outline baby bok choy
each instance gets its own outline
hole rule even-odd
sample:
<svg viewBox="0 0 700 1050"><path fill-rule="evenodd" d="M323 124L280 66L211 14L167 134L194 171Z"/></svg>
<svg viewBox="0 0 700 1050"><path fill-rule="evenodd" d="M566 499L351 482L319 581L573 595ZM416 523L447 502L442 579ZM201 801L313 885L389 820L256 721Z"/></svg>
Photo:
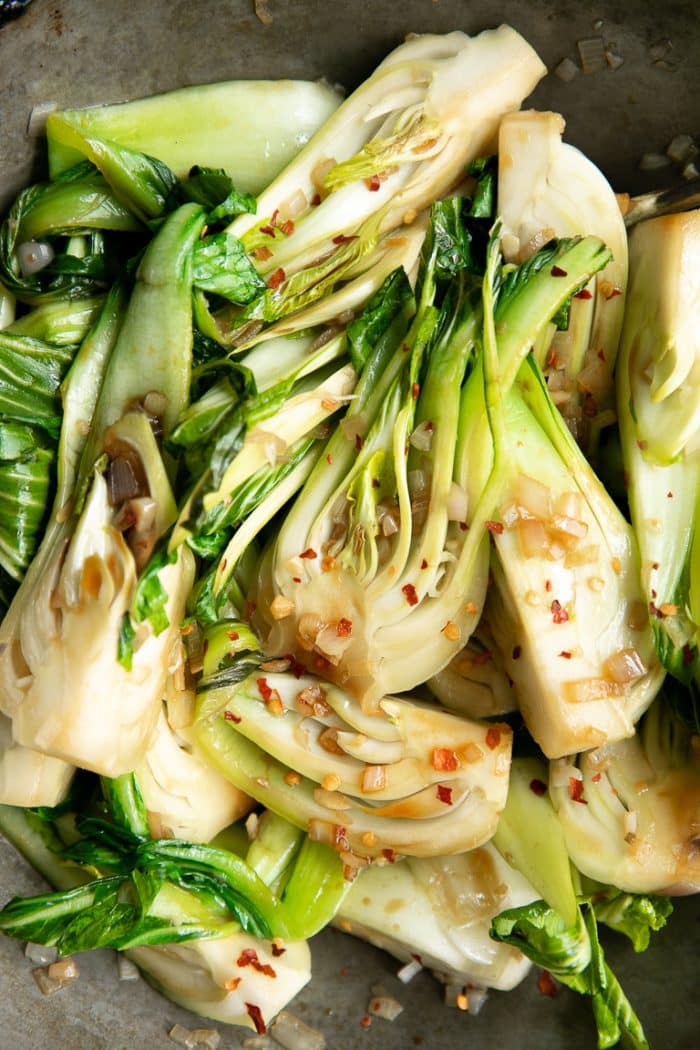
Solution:
<svg viewBox="0 0 700 1050"><path fill-rule="evenodd" d="M69 385L61 440L66 460L66 473L44 541L0 629L0 707L12 721L15 742L110 776L130 771L144 753L155 727L167 677L169 655L193 578L193 559L185 547L171 558L154 549L176 517L176 506L156 435L169 433L189 397L192 336L191 308L192 250L204 224L204 212L198 205L185 205L170 216L144 253L126 311L110 296L74 382Z"/></svg>
<svg viewBox="0 0 700 1050"><path fill-rule="evenodd" d="M630 237L631 277L618 372L619 421L630 511L640 548L643 594L655 637L659 658L673 675L696 690L700 672L698 637L700 614L698 524L700 480L700 465L698 440L700 417L700 340L697 329L697 305L700 300L700 277L697 262L700 255L700 211L657 218L637 225Z"/></svg>

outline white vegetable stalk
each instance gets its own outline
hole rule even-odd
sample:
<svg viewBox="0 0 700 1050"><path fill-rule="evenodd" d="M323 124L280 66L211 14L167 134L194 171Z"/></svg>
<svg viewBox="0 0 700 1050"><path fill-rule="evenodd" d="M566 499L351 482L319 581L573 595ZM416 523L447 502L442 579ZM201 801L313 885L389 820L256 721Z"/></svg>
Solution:
<svg viewBox="0 0 700 1050"><path fill-rule="evenodd" d="M289 1003L309 981L311 976L311 959L307 941L284 942L284 954L275 954L270 943L238 931L215 938L191 941L187 943L142 947L129 950L127 954L171 1000L197 1014L222 1022L256 1029L255 1016L266 1027L277 1013ZM261 967L269 966L275 974L274 978L245 963L247 950L254 951Z"/></svg>
<svg viewBox="0 0 700 1050"><path fill-rule="evenodd" d="M199 751L189 728L182 728L176 733L168 723L165 713L160 711L153 739L143 758L134 769L134 775L148 813L149 825L153 839L175 838L204 843L211 841L218 833L247 814L254 804L253 800L238 789L207 763Z"/></svg>
<svg viewBox="0 0 700 1050"><path fill-rule="evenodd" d="M483 621L462 650L453 657L446 667L428 680L427 685L435 697L450 710L471 718L488 718L505 714L517 709L517 699L512 683L506 674L496 651L495 642L489 629Z"/></svg>
<svg viewBox="0 0 700 1050"><path fill-rule="evenodd" d="M297 679L293 674L258 672L232 687L224 686L206 691L201 702L195 736L208 757L235 784L312 836L330 843L350 865L354 858L382 857L385 852L418 856L449 854L476 847L491 838L506 799L512 735L508 726L474 722L443 711L438 707L403 698L385 697L375 715L364 714L355 701L335 686L306 675Z"/></svg>
<svg viewBox="0 0 700 1050"><path fill-rule="evenodd" d="M550 794L564 832L567 849L574 864L589 877L629 892L683 895L700 891L700 851L698 847L698 827L700 823L700 756L687 730L683 729L661 696L648 712L635 737L561 762L567 767L559 777L554 775L560 763L552 763ZM580 786L572 786L571 774L583 776Z"/></svg>
<svg viewBox="0 0 700 1050"><path fill-rule="evenodd" d="M490 843L475 849L452 857L411 858L392 866L372 866L361 873L345 897L335 924L342 930L364 939L406 961L419 956L423 965L460 982L508 990L520 983L530 969L530 962L516 950L496 943L489 935L491 919L505 909L526 904L537 898L537 893L521 874L508 864Z"/></svg>
<svg viewBox="0 0 700 1050"><path fill-rule="evenodd" d="M22 746L14 742L11 720L4 715L0 715L0 804L20 807L56 806L63 800L67 792L74 773L74 767L62 760Z"/></svg>

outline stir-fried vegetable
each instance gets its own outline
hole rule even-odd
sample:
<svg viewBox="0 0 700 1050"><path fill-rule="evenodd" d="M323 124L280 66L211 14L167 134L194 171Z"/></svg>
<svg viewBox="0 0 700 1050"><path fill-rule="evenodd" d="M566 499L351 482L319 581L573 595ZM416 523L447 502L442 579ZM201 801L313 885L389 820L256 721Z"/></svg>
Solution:
<svg viewBox="0 0 700 1050"><path fill-rule="evenodd" d="M647 1046L641 1025L601 951L597 923L623 933L642 951L672 910L663 895L698 890L697 651L695 301L698 215L645 224L633 236L628 300L626 234L615 196L598 169L563 141L559 115L515 112L545 71L533 50L505 25L474 36L410 37L343 103L324 85L227 84L181 90L163 98L51 115L48 126L51 179L21 191L0 232L0 669L0 826L54 886L54 892L10 900L0 912L0 931L69 952L107 946L128 952L154 983L186 1008L260 1032L310 977L308 939L331 921L407 959L418 956L450 982L508 989L523 979L531 959L592 1002L601 1045ZM632 525L606 487L616 391ZM656 698L666 667L685 685Z"/></svg>

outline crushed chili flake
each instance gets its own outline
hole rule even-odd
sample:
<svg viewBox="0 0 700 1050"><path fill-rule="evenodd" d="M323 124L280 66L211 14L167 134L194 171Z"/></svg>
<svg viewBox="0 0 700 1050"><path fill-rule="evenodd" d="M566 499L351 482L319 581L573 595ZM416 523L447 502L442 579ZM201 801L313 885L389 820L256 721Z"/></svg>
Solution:
<svg viewBox="0 0 700 1050"><path fill-rule="evenodd" d="M512 651L512 660L516 660L520 658L522 651L521 645L516 645Z"/></svg>
<svg viewBox="0 0 700 1050"><path fill-rule="evenodd" d="M358 235L352 235L340 234L332 238L333 243L337 245L341 245L358 239Z"/></svg>
<svg viewBox="0 0 700 1050"><path fill-rule="evenodd" d="M302 559L312 560L317 558L317 552L312 548L308 548L298 556Z"/></svg>
<svg viewBox="0 0 700 1050"><path fill-rule="evenodd" d="M416 382L412 383L412 396L413 400L417 399L420 393L420 384Z"/></svg>
<svg viewBox="0 0 700 1050"><path fill-rule="evenodd" d="M245 1003L246 1010L254 1024L257 1034L262 1035L266 1034L267 1030L260 1007L255 1004Z"/></svg>
<svg viewBox="0 0 700 1050"><path fill-rule="evenodd" d="M467 523L463 521L459 523L459 527L461 531L467 531L469 527Z"/></svg>
<svg viewBox="0 0 700 1050"><path fill-rule="evenodd" d="M485 525L488 531L495 534L502 534L504 531L504 525L502 522L494 521L486 521Z"/></svg>
<svg viewBox="0 0 700 1050"><path fill-rule="evenodd" d="M622 294L621 289L617 288L613 288L605 297L607 301Z"/></svg>
<svg viewBox="0 0 700 1050"><path fill-rule="evenodd" d="M489 662L491 658L491 654L489 650L485 649L471 657L473 663L477 665L483 665Z"/></svg>
<svg viewBox="0 0 700 1050"><path fill-rule="evenodd" d="M226 631L227 636L230 640L235 641L239 639L239 634L236 630Z"/></svg>
<svg viewBox="0 0 700 1050"><path fill-rule="evenodd" d="M273 272L268 280L268 287L273 290L278 288L285 279L286 275L283 268L279 267Z"/></svg>
<svg viewBox="0 0 700 1050"><path fill-rule="evenodd" d="M486 736L486 744L491 749L495 749L500 744L501 736L500 730L497 727L493 726L488 729Z"/></svg>
<svg viewBox="0 0 700 1050"><path fill-rule="evenodd" d="M453 750L446 748L433 748L431 755L431 763L433 768L437 771L447 771L451 772L456 771L459 767L459 761L457 755Z"/></svg>
<svg viewBox="0 0 700 1050"><path fill-rule="evenodd" d="M294 576L296 577L292 577L293 582L294 582L298 584L302 582L302 581L301 577Z"/></svg>
<svg viewBox="0 0 700 1050"><path fill-rule="evenodd" d="M336 566L336 559L331 555L324 555L321 561L321 567L323 572L329 572L333 570Z"/></svg>
<svg viewBox="0 0 700 1050"><path fill-rule="evenodd" d="M418 604L419 599L414 584L407 584L402 587L402 592L410 606L414 606Z"/></svg>
<svg viewBox="0 0 700 1050"><path fill-rule="evenodd" d="M584 288L574 294L573 298L584 300L590 300L592 297L592 293L588 289Z"/></svg>
<svg viewBox="0 0 700 1050"><path fill-rule="evenodd" d="M556 351L554 347L551 347L549 351L547 356L546 363L547 367L552 368L557 368L558 359Z"/></svg>
<svg viewBox="0 0 700 1050"><path fill-rule="evenodd" d="M447 805L452 805L452 789L449 787L441 784L437 784L436 794L439 801Z"/></svg>
<svg viewBox="0 0 700 1050"><path fill-rule="evenodd" d="M275 238L276 232L272 224L267 224L260 227L260 232L266 235Z"/></svg>
<svg viewBox="0 0 700 1050"><path fill-rule="evenodd" d="M427 559L423 558L421 564L421 569L425 569L428 568L428 563Z"/></svg>
<svg viewBox="0 0 700 1050"><path fill-rule="evenodd" d="M566 277L568 272L556 265L551 268L550 272L553 277Z"/></svg>
<svg viewBox="0 0 700 1050"><path fill-rule="evenodd" d="M575 777L569 777L569 795L572 801L588 805L587 800L583 799L584 782Z"/></svg>
<svg viewBox="0 0 700 1050"><path fill-rule="evenodd" d="M314 207L318 206L321 202L321 197L319 193L317 193L310 199L310 205Z"/></svg>
<svg viewBox="0 0 700 1050"><path fill-rule="evenodd" d="M378 174L374 174L368 178L364 180L367 187L371 192L377 192L380 188L381 182Z"/></svg>
<svg viewBox="0 0 700 1050"><path fill-rule="evenodd" d="M566 659L571 659L573 654L569 651L563 650L559 652L559 657Z"/></svg>
<svg viewBox="0 0 700 1050"><path fill-rule="evenodd" d="M277 940L273 940L271 943L271 950L274 957L279 957L286 953L286 948Z"/></svg>
<svg viewBox="0 0 700 1050"><path fill-rule="evenodd" d="M396 854L394 850L390 848L382 849L382 856L390 863L395 863L396 859Z"/></svg>
<svg viewBox="0 0 700 1050"><path fill-rule="evenodd" d="M361 1018L360 1023L363 1027L369 1027L372 1023L372 1019L370 1015L366 1015Z"/></svg>
<svg viewBox="0 0 700 1050"><path fill-rule="evenodd" d="M355 446L357 451L361 451L363 447L364 443L363 439L360 434L356 434L355 439Z"/></svg>
<svg viewBox="0 0 700 1050"><path fill-rule="evenodd" d="M684 666L688 666L692 664L694 659L694 654L692 648L687 642L683 647L682 652L682 660Z"/></svg>
<svg viewBox="0 0 700 1050"><path fill-rule="evenodd" d="M529 785L531 791L536 795L540 797L544 796L547 791L547 785L543 781L538 778L534 778Z"/></svg>
<svg viewBox="0 0 700 1050"><path fill-rule="evenodd" d="M598 783L601 779L601 774L602 773L598 772L592 776L592 780L594 783Z"/></svg>
<svg viewBox="0 0 700 1050"><path fill-rule="evenodd" d="M545 589L547 592L551 592L552 588L552 581L548 578L545 582Z"/></svg>
<svg viewBox="0 0 700 1050"><path fill-rule="evenodd" d="M336 634L340 637L349 637L352 633L352 620L345 618L340 618L336 627Z"/></svg>
<svg viewBox="0 0 700 1050"><path fill-rule="evenodd" d="M272 214L271 218L270 223L273 227L277 225L277 221L279 216L279 209L275 209Z"/></svg>
<svg viewBox="0 0 700 1050"><path fill-rule="evenodd" d="M261 246L254 249L253 253L256 258L260 261L265 261L272 257L272 250L265 246Z"/></svg>
<svg viewBox="0 0 700 1050"><path fill-rule="evenodd" d="M651 615L659 619L663 619L663 614L661 610L657 607L653 601L649 601L649 610Z"/></svg>
<svg viewBox="0 0 700 1050"><path fill-rule="evenodd" d="M248 599L245 603L244 610L244 619L250 620L254 614L256 610L256 604L252 601Z"/></svg>
<svg viewBox="0 0 700 1050"><path fill-rule="evenodd" d="M332 457L330 453L327 453L325 459L326 457L326 460L329 465L332 464Z"/></svg>
<svg viewBox="0 0 700 1050"><path fill-rule="evenodd" d="M403 353L407 353L408 352L410 348L408 344L404 342L401 348Z"/></svg>
<svg viewBox="0 0 700 1050"><path fill-rule="evenodd" d="M242 720L241 716L237 715L233 712L227 709L224 712L224 719L232 722L235 724L239 724Z"/></svg>
<svg viewBox="0 0 700 1050"><path fill-rule="evenodd" d="M295 222L291 219L286 219L279 227L282 233L288 236L294 232L295 228Z"/></svg>
<svg viewBox="0 0 700 1050"><path fill-rule="evenodd" d="M269 685L266 678L261 677L257 679L256 683L259 693L264 701L269 701L273 694L273 690Z"/></svg>
<svg viewBox="0 0 700 1050"><path fill-rule="evenodd" d="M322 671L327 669L330 665L330 661L321 655L317 655L314 659L314 665L317 670Z"/></svg>
<svg viewBox="0 0 700 1050"><path fill-rule="evenodd" d="M556 985L550 973L546 970L542 970L538 976L537 985L538 989L541 994L552 998L556 996Z"/></svg>
<svg viewBox="0 0 700 1050"><path fill-rule="evenodd" d="M305 666L291 653L289 653L284 655L284 659L288 660L290 665L290 670L296 679L298 679L302 677L306 670Z"/></svg>
<svg viewBox="0 0 700 1050"><path fill-rule="evenodd" d="M242 950L237 960L237 966L242 967L250 966L255 970L264 975L272 978L276 978L277 974L271 965L260 961L257 954L256 950L251 948L247 948Z"/></svg>
<svg viewBox="0 0 700 1050"><path fill-rule="evenodd" d="M231 992L236 990L242 981L242 977L234 977L224 982L224 987L227 991Z"/></svg>
<svg viewBox="0 0 700 1050"><path fill-rule="evenodd" d="M554 599L551 604L552 619L555 624L567 623L569 619L569 613L562 607L560 602L556 599Z"/></svg>

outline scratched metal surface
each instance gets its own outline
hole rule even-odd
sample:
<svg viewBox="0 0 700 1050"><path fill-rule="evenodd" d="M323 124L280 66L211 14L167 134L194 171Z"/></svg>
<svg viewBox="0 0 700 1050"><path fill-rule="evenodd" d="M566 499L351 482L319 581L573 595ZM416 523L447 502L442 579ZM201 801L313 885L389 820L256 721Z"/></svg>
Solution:
<svg viewBox="0 0 700 1050"><path fill-rule="evenodd" d="M576 59L576 41L600 34L625 60L621 68L563 83L550 75L532 98L537 107L558 109L567 117L567 136L603 167L617 190L644 191L660 179L639 173L636 162L645 151L662 151L676 132L700 133L700 23L695 0L652 5L643 0L603 0L599 2L451 0L342 0L268 0L274 23L264 27L254 15L252 0L150 0L141 4L104 0L35 0L20 17L0 29L0 207L43 166L41 151L26 135L27 120L34 104L51 99L62 106L124 100L187 84L239 77L325 77L352 88L407 31L478 30L507 20L528 37L550 68L567 55ZM533 975L514 993L494 994L476 1019L441 1007L439 987L425 974L404 988L392 977L397 967L386 955L330 930L313 942L314 981L294 1003L294 1012L325 1032L331 1050L437 1050L462 1044L474 1050L588 1050L596 1042L588 1005L564 990L553 1001L539 996ZM201 1022L162 999L144 983L118 983L114 954L102 951L80 959L82 979L60 994L45 1000L36 989L20 945L0 937L0 1046L26 1050L39 1046L78 1050L130 1050L141 1043L157 1050L174 1046L166 1034L177 1021L192 1028ZM636 958L615 939L608 940L609 954L657 1049L694 1050L700 1045L700 1023L697 1018L697 961L700 956L700 903L697 898L680 901L670 927L659 935L650 954ZM6 843L0 841L0 903L16 893L40 892L42 882ZM405 1004L405 1012L393 1025L376 1018L369 1029L360 1025L372 984L380 981ZM241 1031L220 1026L223 1049L241 1046ZM654 65L651 48L665 39L672 44L661 65Z"/></svg>

